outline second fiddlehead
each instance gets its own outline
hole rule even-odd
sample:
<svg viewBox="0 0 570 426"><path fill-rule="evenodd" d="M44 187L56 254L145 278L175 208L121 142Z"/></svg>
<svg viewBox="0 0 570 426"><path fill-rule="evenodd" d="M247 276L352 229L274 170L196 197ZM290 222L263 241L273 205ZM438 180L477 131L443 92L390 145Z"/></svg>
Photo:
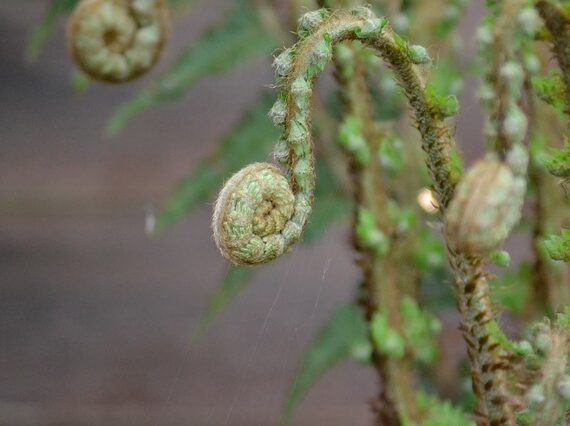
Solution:
<svg viewBox="0 0 570 426"><path fill-rule="evenodd" d="M151 68L158 60L169 31L169 12L164 0L83 0L71 16L68 28L68 48L75 62L85 73L95 80L114 83L125 82L139 77Z"/></svg>

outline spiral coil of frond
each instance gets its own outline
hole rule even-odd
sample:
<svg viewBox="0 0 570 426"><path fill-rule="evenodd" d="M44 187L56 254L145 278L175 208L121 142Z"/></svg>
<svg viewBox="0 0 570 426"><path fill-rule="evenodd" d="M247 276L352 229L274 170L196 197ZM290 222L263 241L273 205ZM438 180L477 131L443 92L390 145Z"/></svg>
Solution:
<svg viewBox="0 0 570 426"><path fill-rule="evenodd" d="M105 82L117 83L130 81L146 73L158 60L169 31L169 11L163 0L83 0L77 7L69 21L67 38L70 54L79 68L93 79Z"/></svg>
<svg viewBox="0 0 570 426"><path fill-rule="evenodd" d="M282 179L276 177L276 167L270 164L249 166L228 181L216 203L213 222L214 238L223 256L234 263L247 265L267 262L284 253L299 240L311 210L315 182L313 144L311 138L311 99L314 80L331 60L333 46L347 40L359 40L372 49L387 62L408 97L416 124L421 134L428 167L434 181L440 204L446 207L458 178L450 158L454 143L451 133L443 122L447 115L427 94L425 84L417 66L416 50L409 47L390 27L386 18L378 18L367 8L356 8L349 12L330 12L324 9L311 13L310 17L301 21L299 32L301 39L297 45L282 52L275 60L274 65L278 80L283 90L270 114L276 124L283 127L283 135L276 148L275 157L286 168L290 191L285 197L294 202L292 208L282 209L284 200L273 198L274 194L285 195L283 191L268 191L266 186L271 181L281 184ZM273 205L283 210L278 215L283 227L270 234L257 232L255 224L262 220L256 215L263 213L272 223L274 218L269 209ZM265 179L249 177L252 172L265 174ZM258 197L262 188L270 197ZM253 205L252 200L260 200L262 205ZM253 181L265 183L253 185Z"/></svg>

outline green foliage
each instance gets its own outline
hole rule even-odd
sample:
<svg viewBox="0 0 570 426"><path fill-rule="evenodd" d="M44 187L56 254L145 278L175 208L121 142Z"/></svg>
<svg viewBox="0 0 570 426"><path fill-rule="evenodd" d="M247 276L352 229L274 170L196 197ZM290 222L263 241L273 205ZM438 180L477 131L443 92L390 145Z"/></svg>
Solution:
<svg viewBox="0 0 570 426"><path fill-rule="evenodd" d="M240 122L220 143L215 153L195 168L191 175L183 180L178 186L175 192L158 215L156 225L156 231L159 232L186 216L192 209L218 191L224 180L230 175L245 165L258 160L269 153L271 146L271 142L277 138L279 132L267 117L267 112L272 104L272 98L264 94L244 115Z"/></svg>
<svg viewBox="0 0 570 426"><path fill-rule="evenodd" d="M403 106L403 95L394 79L390 74L385 72L377 57L373 56L372 60L370 60L367 67L369 71L367 77L369 84L371 95L371 102L373 107L374 117L378 120L392 120L397 118L401 115Z"/></svg>
<svg viewBox="0 0 570 426"><path fill-rule="evenodd" d="M416 405L419 412L423 419L422 426L473 426L476 424L469 420L464 412L459 408L454 406L448 401L442 401L437 398L427 395L422 392L418 392L416 399Z"/></svg>
<svg viewBox="0 0 570 426"><path fill-rule="evenodd" d="M570 262L570 230L563 229L560 236L553 236L549 237L545 242L544 240L544 245L549 254L552 259L566 262Z"/></svg>
<svg viewBox="0 0 570 426"><path fill-rule="evenodd" d="M378 158L383 171L390 177L393 178L404 168L404 157L402 140L392 131L386 131L382 138L378 148Z"/></svg>
<svg viewBox="0 0 570 426"><path fill-rule="evenodd" d="M300 368L285 402L283 414L281 420L281 424L287 424L296 408L309 390L320 377L340 361L350 356L354 349L362 347L367 343L367 326L360 309L353 305L341 305L336 308L327 324L323 328L314 341L307 349L303 357Z"/></svg>
<svg viewBox="0 0 570 426"><path fill-rule="evenodd" d="M209 30L198 40L183 51L170 69L164 73L150 86L122 105L109 122L107 126L107 133L113 135L121 131L128 121L159 102L171 101L180 97L189 90L196 81L205 76L221 74L233 69L237 66L256 56L268 55L276 46L276 42L270 34L265 31L260 23L255 9L245 0L237 0L234 8L227 13L222 22L218 23Z"/></svg>
<svg viewBox="0 0 570 426"><path fill-rule="evenodd" d="M465 0L449 0L445 6L444 10L442 11L440 20L435 28L435 33L438 38L443 39L448 37L457 24L467 3Z"/></svg>
<svg viewBox="0 0 570 426"><path fill-rule="evenodd" d="M385 256L388 252L390 245L389 238L377 227L375 218L372 212L364 208L358 208L357 221L355 232L358 242L361 246L375 251L380 256Z"/></svg>
<svg viewBox="0 0 570 426"><path fill-rule="evenodd" d="M408 344L411 350L414 359L421 364L426 365L431 365L436 359L438 351L437 346L437 335L441 329L441 325L438 319L432 314L421 309L418 305L416 301L409 297L405 297L401 302L400 307L400 312L403 324L402 328Z"/></svg>
<svg viewBox="0 0 570 426"><path fill-rule="evenodd" d="M435 234L427 229L423 228L418 231L418 241L414 255L415 266L422 272L429 273L436 269L442 268L445 264L445 260L446 260L444 247L440 236Z"/></svg>
<svg viewBox="0 0 570 426"><path fill-rule="evenodd" d="M229 305L250 281L254 273L252 268L230 266L227 272L217 288L211 295L206 310L195 329L191 339L191 344L195 344L207 330L216 318L217 318L226 310Z"/></svg>
<svg viewBox="0 0 570 426"><path fill-rule="evenodd" d="M334 174L327 165L326 162L321 160L316 162L316 177L315 200L311 217L306 226L303 235L302 243L307 244L311 243L327 229L330 224L339 221L348 217L352 211L352 204L350 200L342 194L336 183Z"/></svg>
<svg viewBox="0 0 570 426"><path fill-rule="evenodd" d="M445 247L439 235L424 227L418 230L417 235L417 240L413 256L413 264L420 274L420 283L419 288L420 294L419 298L422 302L423 307L433 312L455 308L455 301L450 286L441 284L451 282L452 278L446 264L446 256Z"/></svg>
<svg viewBox="0 0 570 426"><path fill-rule="evenodd" d="M458 113L459 109L459 104L456 95L450 95L444 96L439 94L438 89L432 83L428 83L430 84L426 85L425 94L434 112L442 117L450 117Z"/></svg>
<svg viewBox="0 0 570 426"><path fill-rule="evenodd" d="M422 46L416 45L409 46L407 53L410 59L414 64L423 65L432 65L432 60L428 53L427 49Z"/></svg>
<svg viewBox="0 0 570 426"><path fill-rule="evenodd" d="M410 55L409 48L407 41L402 38L398 33L394 33L393 37L396 45L401 51L406 53L406 54Z"/></svg>
<svg viewBox="0 0 570 426"><path fill-rule="evenodd" d="M462 176L463 172L463 168L461 156L457 150L455 150L450 154L451 167L453 175L457 177L458 178Z"/></svg>
<svg viewBox="0 0 570 426"><path fill-rule="evenodd" d="M196 2L198 0L168 0L168 3L171 8L175 10L188 6L189 6Z"/></svg>
<svg viewBox="0 0 570 426"><path fill-rule="evenodd" d="M491 295L494 303L514 313L521 313L525 307L531 295L530 277L531 269L528 263L522 262L517 269L508 269L499 277L494 278L491 282Z"/></svg>
<svg viewBox="0 0 570 426"><path fill-rule="evenodd" d="M91 81L88 76L80 71L75 70L72 77L72 88L75 95L81 95L87 91L91 83Z"/></svg>
<svg viewBox="0 0 570 426"><path fill-rule="evenodd" d="M350 153L354 156L355 160L362 165L367 164L370 158L370 152L362 131L362 122L358 117L351 115L347 115L344 119L339 128L339 144Z"/></svg>
<svg viewBox="0 0 570 426"><path fill-rule="evenodd" d="M503 348L509 350L514 350L514 345L507 337L502 330L495 319L486 324L486 328L491 338L496 342Z"/></svg>
<svg viewBox="0 0 570 426"><path fill-rule="evenodd" d="M378 352L389 357L397 359L404 357L406 346L406 342L403 336L398 333L398 331L390 327L388 320L387 312L378 310L373 317L370 326L370 330L373 343Z"/></svg>
<svg viewBox="0 0 570 426"><path fill-rule="evenodd" d="M33 31L28 41L25 54L28 61L34 62L37 59L46 40L53 31L59 17L70 13L75 7L78 0L52 0L49 4L43 18Z"/></svg>
<svg viewBox="0 0 570 426"><path fill-rule="evenodd" d="M570 330L570 307L565 307L562 312L557 313L556 316L556 322L558 326L564 329Z"/></svg>
<svg viewBox="0 0 570 426"><path fill-rule="evenodd" d="M564 149L551 149L550 155L544 157L543 162L545 166L552 175L562 178L570 177L570 141L566 141Z"/></svg>
<svg viewBox="0 0 570 426"><path fill-rule="evenodd" d="M545 102L554 107L559 112L564 112L565 106L565 85L559 72L553 70L548 77L535 76L531 78L532 87L536 95Z"/></svg>
<svg viewBox="0 0 570 426"><path fill-rule="evenodd" d="M379 32L389 23L388 19L384 18L375 18L371 19L368 19L362 26L357 28L355 31L356 36L362 39L368 38Z"/></svg>
<svg viewBox="0 0 570 426"><path fill-rule="evenodd" d="M509 267L510 265L511 260L510 255L507 251L499 250L494 250L489 254L489 258L491 262L495 264L497 266L505 268Z"/></svg>
<svg viewBox="0 0 570 426"><path fill-rule="evenodd" d="M458 65L449 59L442 58L444 59L439 60L434 68L430 82L435 93L442 94L448 94L457 96L461 94L464 86L463 78L464 74L463 70L458 67Z"/></svg>
<svg viewBox="0 0 570 426"><path fill-rule="evenodd" d="M394 230L397 234L401 234L409 232L415 228L416 223L417 219L413 208L409 207L403 207L393 200L389 198L388 203L387 214L392 224Z"/></svg>

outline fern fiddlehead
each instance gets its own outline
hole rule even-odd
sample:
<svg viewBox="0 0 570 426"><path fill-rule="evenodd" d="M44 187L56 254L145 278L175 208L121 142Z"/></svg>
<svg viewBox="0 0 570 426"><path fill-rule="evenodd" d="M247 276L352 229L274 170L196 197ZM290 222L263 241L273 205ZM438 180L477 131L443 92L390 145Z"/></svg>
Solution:
<svg viewBox="0 0 570 426"><path fill-rule="evenodd" d="M295 197L290 188L287 180L276 166L265 163L257 163L246 167L237 173L227 182L219 196L215 209L213 224L213 229L216 242L222 254L235 264L243 265L267 262L284 253L286 241L295 238L297 231L292 224L288 229L284 229L285 224L290 220L294 209Z"/></svg>
<svg viewBox="0 0 570 426"><path fill-rule="evenodd" d="M459 174L452 158L455 142L444 120L457 110L448 100L435 95L416 66L430 62L425 48L409 45L393 32L385 18L377 18L367 8L357 8L349 12L342 11L331 13L326 10L314 12L301 21L300 40L293 48L286 50L275 59L275 68L283 90L271 113L275 123L283 127L283 137L277 145L276 157L287 169L287 177L294 203L287 220L280 216L282 228L272 227L274 234L256 233L254 227L257 219L250 212L264 211L273 201L256 196L247 195L248 209L238 208L250 187L234 185L249 172L240 172L228 182L216 204L213 226L217 245L226 258L238 264L251 264L267 262L284 253L299 239L311 209L314 184L314 173L311 134L310 99L314 80L331 58L332 47L343 41L358 40L371 49L387 63L408 99L414 121L420 133L427 166L441 212L445 217L448 209L463 221L468 204L461 201L461 193L452 201ZM487 245L473 249L476 245L462 244L450 227L445 234L449 248L449 259L455 271L458 306L464 318L463 331L470 348L473 382L483 393L477 394L482 404L480 424L511 425L514 421L514 404L505 386L505 353L492 336L488 325L495 320L489 294L487 275L482 268L487 250L501 243L517 221L526 183L525 178L527 156L518 139L514 141L504 160L494 163L489 177L500 176L501 190L509 195L505 198L496 191L485 194L484 201L495 203L500 214L495 226L504 230ZM244 247L257 246L264 255L244 259ZM489 218L475 214L471 216L478 226ZM268 168L275 170L273 165L255 166L255 172ZM262 200L262 205L250 204L254 199ZM462 186L468 186L473 179L465 179ZM514 212L514 220L505 214Z"/></svg>
<svg viewBox="0 0 570 426"><path fill-rule="evenodd" d="M275 60L274 66L283 90L271 113L275 123L283 127L283 138L278 142L275 155L277 160L287 167L287 177L294 201L292 210L287 208L282 229L275 228L273 234L255 233L254 224L258 219L249 213L262 211L259 205L248 205L247 209L238 206L260 198L246 193L251 190L258 191L257 185L251 187L236 185L247 172L240 172L228 181L216 203L213 224L215 241L223 256L236 264L253 264L267 262L284 253L300 239L303 228L311 211L315 178L313 146L311 138L311 119L310 104L314 80L332 58L332 46L346 40L359 40L372 49L387 62L407 95L418 128L421 134L428 167L433 179L440 205L446 206L451 198L458 176L452 165L450 157L455 144L449 130L444 124L445 114L426 94L423 78L414 63L414 50L392 31L385 18L377 18L367 8L357 8L350 12L342 11L331 13L325 10L311 13L310 19L305 19L306 25L300 29L301 42L280 54ZM266 164L263 169L259 164L255 169L256 173L275 169L274 165ZM256 255L248 258L249 247L256 247ZM264 199L262 205L277 204L270 199ZM259 252L266 254L260 257Z"/></svg>
<svg viewBox="0 0 570 426"><path fill-rule="evenodd" d="M483 255L496 248L506 239L520 219L522 206L526 192L526 173L528 158L526 150L518 143L509 151L506 162L502 162L493 154L475 164L464 177L457 188L456 194L447 211L446 220L447 233L457 249L462 252L474 255Z"/></svg>
<svg viewBox="0 0 570 426"><path fill-rule="evenodd" d="M105 82L117 83L129 81L142 75L150 69L158 60L169 31L169 12L164 0L83 0L77 7L71 16L68 27L68 47L71 55L78 67L93 79Z"/></svg>

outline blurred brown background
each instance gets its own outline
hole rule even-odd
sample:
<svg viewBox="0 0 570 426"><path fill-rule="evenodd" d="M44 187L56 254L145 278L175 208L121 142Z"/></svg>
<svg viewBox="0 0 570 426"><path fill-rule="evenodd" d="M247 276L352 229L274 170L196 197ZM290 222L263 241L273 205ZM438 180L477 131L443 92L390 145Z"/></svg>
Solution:
<svg viewBox="0 0 570 426"><path fill-rule="evenodd" d="M73 96L70 86L71 67L65 50L62 21L37 64L27 65L22 57L29 32L41 17L47 1L2 0L0 8L0 425L274 425L303 349L336 304L351 298L358 276L349 251L347 224L339 224L311 248L298 248L288 257L263 268L254 281L207 334L198 348L188 352L189 337L204 308L207 298L227 269L211 240L209 224L210 206L205 206L157 238L148 240L144 232L145 210L167 198L177 181L189 172L238 118L241 112L272 79L269 58L243 67L226 77L205 79L182 101L157 108L137 119L116 140L102 138L102 128L115 107L150 79L120 87L96 85L80 98ZM298 410L293 425L370 425L367 402L375 390L374 374L349 361L323 377ZM154 75L174 58L180 47L214 22L231 1L205 1L197 12L176 22L164 59ZM482 151L479 139L481 119L470 88L465 95L457 131L465 153L472 158ZM482 6L472 5L462 25L467 40L466 57L472 52L472 35Z"/></svg>

